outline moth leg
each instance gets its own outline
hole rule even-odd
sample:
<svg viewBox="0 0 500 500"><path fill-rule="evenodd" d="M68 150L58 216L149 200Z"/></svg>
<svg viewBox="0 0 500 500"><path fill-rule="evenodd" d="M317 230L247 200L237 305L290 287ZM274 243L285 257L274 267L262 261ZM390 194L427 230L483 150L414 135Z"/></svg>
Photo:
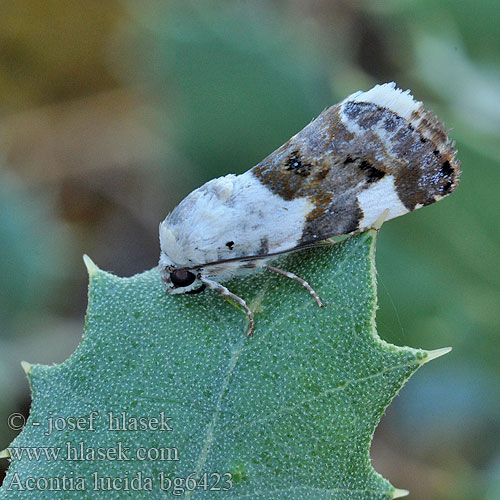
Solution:
<svg viewBox="0 0 500 500"><path fill-rule="evenodd" d="M319 307L323 307L323 303L315 290L303 279L293 273L286 271L280 269L272 266L267 265L264 267L271 271L286 277L294 280L301 284L311 295L317 303Z"/></svg>
<svg viewBox="0 0 500 500"><path fill-rule="evenodd" d="M249 322L249 327L247 335L249 337L253 336L254 324L254 318L252 312L243 299L229 291L226 287L216 282L206 278L200 276L199 280L208 287L224 296L229 298L233 300L239 304L243 308L247 315Z"/></svg>

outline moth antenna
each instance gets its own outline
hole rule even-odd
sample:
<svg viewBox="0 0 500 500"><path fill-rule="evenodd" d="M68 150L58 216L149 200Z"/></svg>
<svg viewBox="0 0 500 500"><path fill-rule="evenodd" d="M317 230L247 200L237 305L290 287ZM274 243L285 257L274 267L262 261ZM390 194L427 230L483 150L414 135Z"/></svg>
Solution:
<svg viewBox="0 0 500 500"><path fill-rule="evenodd" d="M319 307L323 307L324 305L316 291L310 286L308 282L293 273L277 268L273 266L266 265L265 268L271 271L291 279L298 282L307 290L317 303Z"/></svg>
<svg viewBox="0 0 500 500"><path fill-rule="evenodd" d="M254 320L253 313L242 298L236 295L231 292L225 287L219 283L211 280L204 277L200 277L199 280L209 288L219 293L225 297L227 297L233 300L239 304L245 311L247 315L249 322L249 328L247 334L248 337L252 337L254 328Z"/></svg>

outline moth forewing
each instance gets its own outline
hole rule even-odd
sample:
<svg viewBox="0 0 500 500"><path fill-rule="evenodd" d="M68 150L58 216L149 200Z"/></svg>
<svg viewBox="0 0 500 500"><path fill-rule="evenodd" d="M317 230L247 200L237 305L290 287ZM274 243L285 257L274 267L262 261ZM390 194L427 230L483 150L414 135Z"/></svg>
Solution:
<svg viewBox="0 0 500 500"><path fill-rule="evenodd" d="M366 92L356 92L340 103L327 109L302 130L253 168L241 175L230 174L208 182L187 196L160 224L160 271L169 293L195 293L202 284L238 302L248 314L251 335L254 322L253 315L243 299L234 295L220 283L237 274L267 269L293 279L302 284L320 305L321 301L311 286L300 277L268 265L277 255L316 244L331 237L349 234L371 228L384 211L388 220L439 200L453 192L459 182L460 168L453 145L443 125L407 92L396 89L394 82L377 86Z"/></svg>

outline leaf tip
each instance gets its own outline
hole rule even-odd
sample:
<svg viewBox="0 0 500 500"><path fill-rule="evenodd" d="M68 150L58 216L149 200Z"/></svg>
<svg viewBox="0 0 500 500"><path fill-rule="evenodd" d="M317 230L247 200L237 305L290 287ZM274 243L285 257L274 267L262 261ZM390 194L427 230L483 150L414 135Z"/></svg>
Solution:
<svg viewBox="0 0 500 500"><path fill-rule="evenodd" d="M83 254L83 260L88 272L89 276L90 277L96 276L99 271L99 269L97 266L87 254Z"/></svg>
<svg viewBox="0 0 500 500"><path fill-rule="evenodd" d="M389 209L385 209L379 216L372 225L370 229L377 231L380 229L387 218L389 214L390 210Z"/></svg>
<svg viewBox="0 0 500 500"><path fill-rule="evenodd" d="M394 499L404 497L409 495L409 491L408 490L400 489L394 489L393 497L392 498Z"/></svg>
<svg viewBox="0 0 500 500"><path fill-rule="evenodd" d="M33 366L34 365L25 361L21 361L21 365L23 369L27 376L28 375L29 375L32 369Z"/></svg>
<svg viewBox="0 0 500 500"><path fill-rule="evenodd" d="M263 310L263 293L262 289L261 292L255 297L252 300L249 305L250 308L253 313L261 313Z"/></svg>
<svg viewBox="0 0 500 500"><path fill-rule="evenodd" d="M428 356L423 359L423 363L426 363L442 356L448 353L452 350L452 347L444 347L446 348L434 349L436 350L427 351L427 355Z"/></svg>
<svg viewBox="0 0 500 500"><path fill-rule="evenodd" d="M3 458L10 458L11 456L11 455L8 449L5 449L0 451L0 459Z"/></svg>

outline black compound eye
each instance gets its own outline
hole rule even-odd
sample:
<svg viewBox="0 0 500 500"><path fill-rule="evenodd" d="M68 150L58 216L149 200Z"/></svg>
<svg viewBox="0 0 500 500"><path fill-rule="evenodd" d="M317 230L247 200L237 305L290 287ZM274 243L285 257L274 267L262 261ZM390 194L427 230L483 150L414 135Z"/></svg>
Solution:
<svg viewBox="0 0 500 500"><path fill-rule="evenodd" d="M196 278L194 274L186 270L180 269L170 273L170 278L174 286L179 287L184 287L188 286L194 282Z"/></svg>

